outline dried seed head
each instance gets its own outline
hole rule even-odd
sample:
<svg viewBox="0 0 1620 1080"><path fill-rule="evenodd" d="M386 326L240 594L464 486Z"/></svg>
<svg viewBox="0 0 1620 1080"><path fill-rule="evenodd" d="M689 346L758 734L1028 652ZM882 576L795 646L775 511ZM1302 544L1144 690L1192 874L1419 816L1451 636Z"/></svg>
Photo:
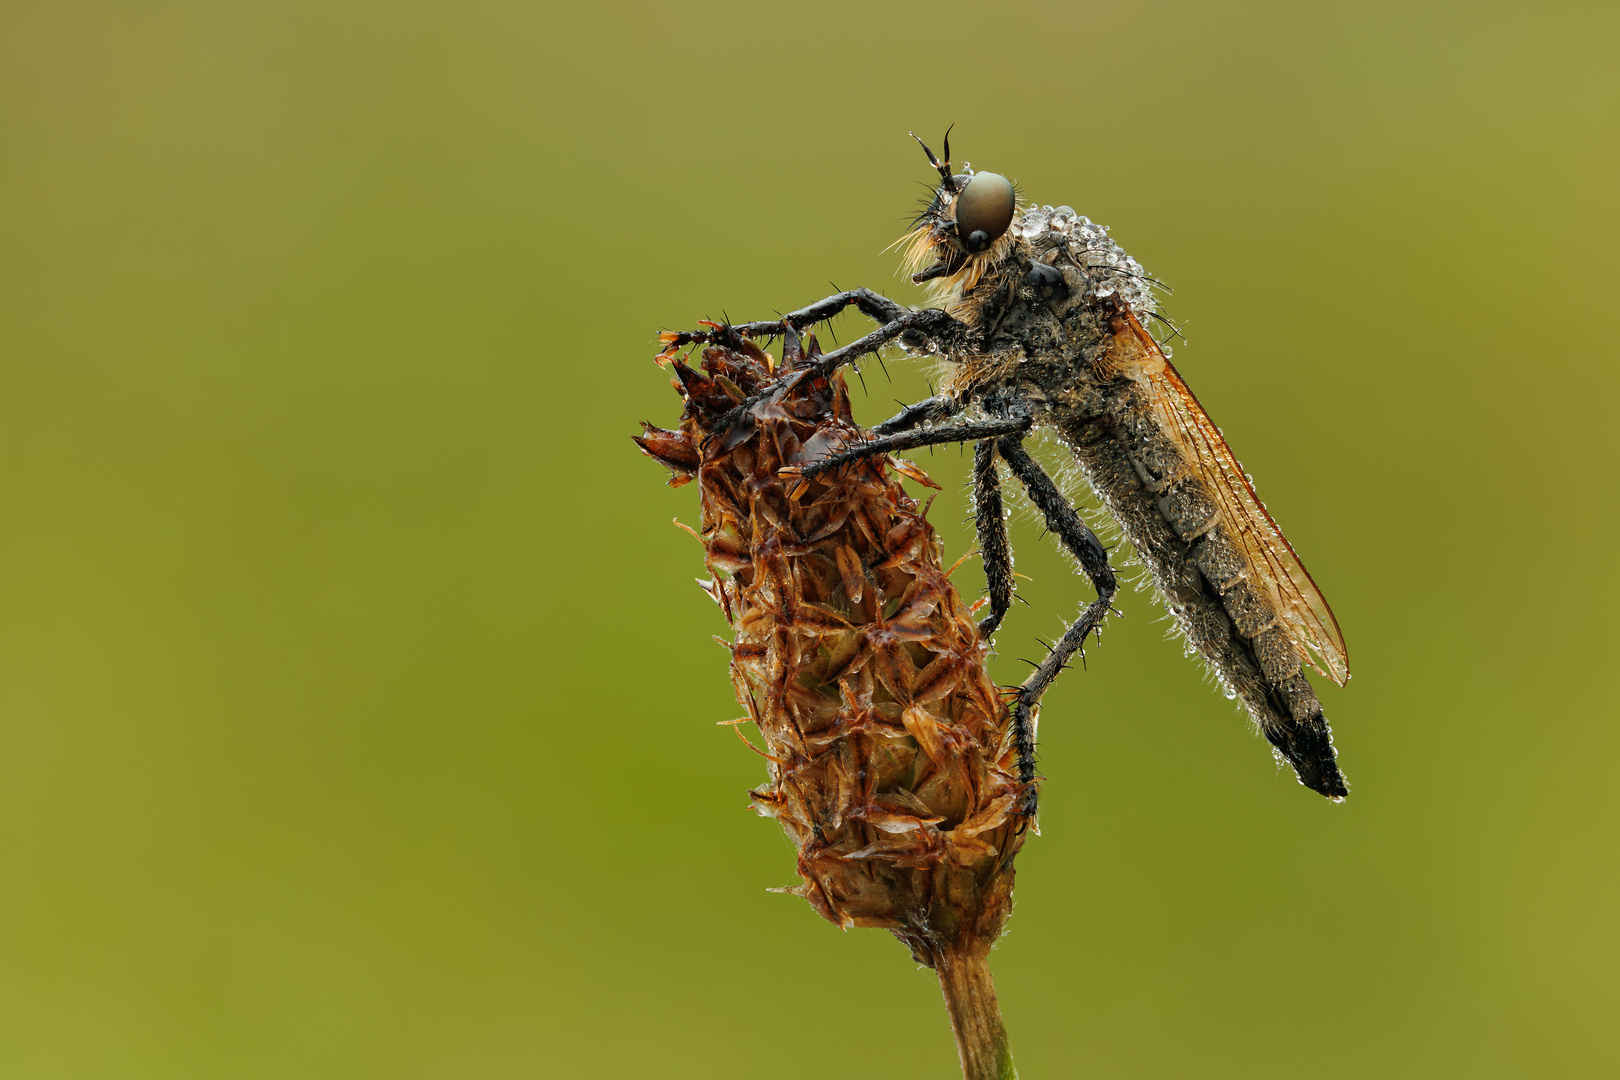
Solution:
<svg viewBox="0 0 1620 1080"><path fill-rule="evenodd" d="M889 928L928 966L985 955L1010 911L1014 862L1029 823L1017 814L1021 796L1007 710L984 665L987 650L968 609L942 569L939 546L924 513L904 491L886 455L805 481L796 469L864 436L853 421L843 376L804 378L803 360L816 354L813 342L787 341L781 366L729 328L713 326L699 371L674 363L686 409L677 433L649 427L637 443L676 473L672 483L701 482L701 535L712 580L704 585L735 630L730 672L738 699L763 737L770 781L749 794L760 814L777 818L798 849L799 895L837 925ZM738 414L738 392L754 404Z"/></svg>

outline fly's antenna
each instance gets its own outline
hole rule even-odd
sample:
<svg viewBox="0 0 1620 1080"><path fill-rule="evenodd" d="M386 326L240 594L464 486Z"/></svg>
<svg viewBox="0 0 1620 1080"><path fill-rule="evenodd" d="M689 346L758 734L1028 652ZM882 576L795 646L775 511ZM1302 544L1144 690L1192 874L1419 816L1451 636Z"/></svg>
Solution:
<svg viewBox="0 0 1620 1080"><path fill-rule="evenodd" d="M950 128L948 128L945 139L945 158L942 163L927 146L920 137L913 132L908 133L917 141L924 151L930 163L941 176L942 183L948 184L951 178L950 165L950 157L948 139Z"/></svg>

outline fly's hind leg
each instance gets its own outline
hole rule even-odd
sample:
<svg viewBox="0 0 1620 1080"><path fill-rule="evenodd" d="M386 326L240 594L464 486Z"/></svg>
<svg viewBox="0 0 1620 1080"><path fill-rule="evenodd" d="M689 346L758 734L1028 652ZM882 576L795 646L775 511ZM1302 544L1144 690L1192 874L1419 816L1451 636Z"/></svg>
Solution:
<svg viewBox="0 0 1620 1080"><path fill-rule="evenodd" d="M1013 593L1013 563L1008 539L999 478L996 468L996 440L987 438L976 444L973 475L976 531L986 578L990 612L979 624L980 637L988 640L999 626L1010 607Z"/></svg>
<svg viewBox="0 0 1620 1080"><path fill-rule="evenodd" d="M1012 705L1015 744L1021 781L1026 789L1021 812L1030 817L1035 813L1037 801L1033 713L1042 695L1073 655L1080 650L1087 635L1098 628L1109 610L1118 585L1105 549L1039 464L1020 446L1020 436L1004 436L997 441L996 450L1023 483L1050 530L1076 559L1098 593L1096 599L1086 607L1043 661L1018 690Z"/></svg>

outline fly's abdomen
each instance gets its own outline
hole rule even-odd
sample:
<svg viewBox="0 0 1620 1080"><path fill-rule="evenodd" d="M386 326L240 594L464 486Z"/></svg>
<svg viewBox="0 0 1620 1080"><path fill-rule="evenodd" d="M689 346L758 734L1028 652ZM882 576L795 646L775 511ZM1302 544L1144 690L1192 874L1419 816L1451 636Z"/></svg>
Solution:
<svg viewBox="0 0 1620 1080"><path fill-rule="evenodd" d="M1210 664L1227 689L1242 701L1264 734L1294 768L1303 784L1331 798L1346 794L1321 706L1302 671L1297 649L1242 544L1206 484L1174 442L1151 421L1149 412L1126 408L1109 424L1090 423L1063 431L1099 497L1138 552L1190 645Z"/></svg>

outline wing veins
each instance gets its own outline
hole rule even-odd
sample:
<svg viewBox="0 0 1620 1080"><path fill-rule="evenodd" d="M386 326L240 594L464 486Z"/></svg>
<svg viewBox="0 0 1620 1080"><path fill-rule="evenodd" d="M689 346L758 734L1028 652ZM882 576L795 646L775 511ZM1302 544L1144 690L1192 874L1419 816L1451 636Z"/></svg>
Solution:
<svg viewBox="0 0 1620 1080"><path fill-rule="evenodd" d="M1161 385L1155 397L1167 430L1180 437L1217 500L1225 522L1231 526L1274 599L1302 661L1342 687L1348 676L1347 646L1332 610L1280 527L1264 507L1237 458L1185 382L1132 314L1129 319L1144 349L1151 349L1163 362L1163 370L1149 377Z"/></svg>

